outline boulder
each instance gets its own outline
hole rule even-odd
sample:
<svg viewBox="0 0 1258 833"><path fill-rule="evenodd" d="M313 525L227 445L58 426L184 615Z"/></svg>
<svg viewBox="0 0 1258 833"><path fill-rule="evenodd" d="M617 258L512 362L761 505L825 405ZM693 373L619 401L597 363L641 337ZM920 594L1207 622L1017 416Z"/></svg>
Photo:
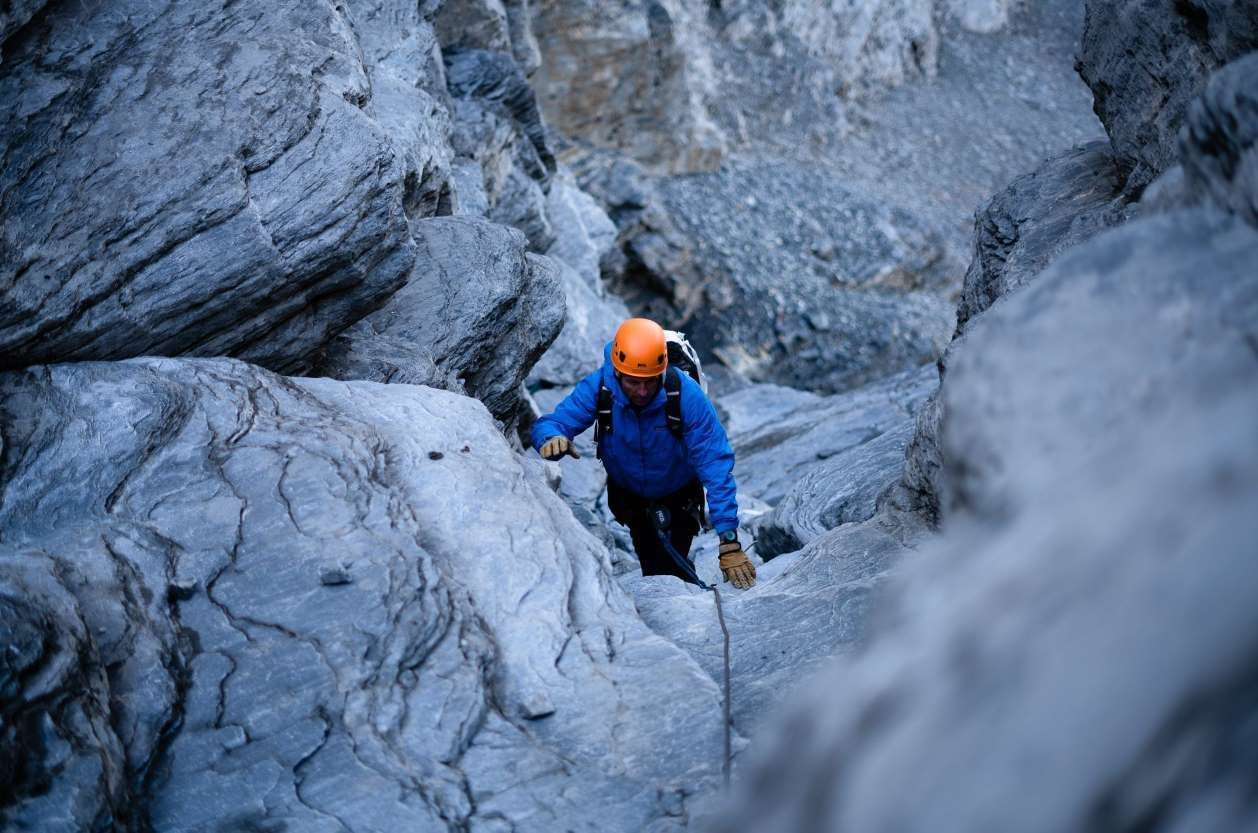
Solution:
<svg viewBox="0 0 1258 833"><path fill-rule="evenodd" d="M975 215L973 241L973 258L967 270L957 310L956 338L994 302L1034 280L1056 257L1105 229L1124 222L1131 212L1122 193L1123 180L1108 145L1102 141L1076 147L1044 162L1036 170L1015 180ZM917 415L917 425L908 447L903 482L911 502L929 517L938 520L942 453L939 447L939 432L945 417L944 404L935 396ZM952 347L939 360L940 379L944 377Z"/></svg>
<svg viewBox="0 0 1258 833"><path fill-rule="evenodd" d="M1254 325L1252 259L1258 252L1258 234L1229 216L1214 211L1192 210L1163 214L1121 228L1067 253L1023 291L1007 298L1011 310L983 328L987 335L967 345L968 333L955 348L941 395L945 417L941 434L943 506L948 510L989 518L1009 517L1046 487L1045 481L1093 458L1127 422L1197 395L1208 396L1209 376L1198 382L1187 379L1199 351L1204 359L1225 347L1246 350L1245 329ZM1031 344L1059 341L1032 365L1011 369L1024 355L1004 346L1017 337ZM1098 318L1108 322L1107 343L1085 339L1084 325L1104 330ZM1054 464L1022 465L1028 455ZM998 345L1000 353L979 355L985 345ZM1024 374L1021 384L1005 384L1005 379ZM1039 308L1055 310L1052 315L1032 312Z"/></svg>
<svg viewBox="0 0 1258 833"><path fill-rule="evenodd" d="M653 170L675 172L713 169L725 153L725 137L710 118L710 103L717 93L702 5L688 0L619 0L609 3L586 0L535 0L531 5L533 27L543 61L532 79L547 120L560 132L596 146L621 151Z"/></svg>
<svg viewBox="0 0 1258 833"><path fill-rule="evenodd" d="M569 264L600 297L605 294L601 279L601 262L617 242L618 229L594 198L579 187L570 171L564 170L553 179L547 199L547 214L555 234L555 241L546 253Z"/></svg>
<svg viewBox="0 0 1258 833"><path fill-rule="evenodd" d="M1240 0L1088 0L1084 35L1076 68L1094 94L1094 110L1106 128L1125 180L1125 194L1134 198L1162 172L1178 161L1178 138L1190 101L1202 91L1209 73L1258 46L1258 5Z"/></svg>
<svg viewBox="0 0 1258 833"><path fill-rule="evenodd" d="M556 386L569 387L603 364L603 348L621 322L631 316L623 301L606 291L600 276L600 262L616 241L616 228L594 199L579 188L569 172L565 171L553 181L547 201L547 213L555 233L555 240L547 254L562 265L559 272L566 302L565 327L551 347L529 374L528 383L531 389Z"/></svg>
<svg viewBox="0 0 1258 833"><path fill-rule="evenodd" d="M74 4L11 12L27 24L6 34L0 77L0 142L6 161L0 179L0 292L0 366L15 367L46 361L120 358L142 354L234 355L287 372L308 369L317 350L340 330L382 304L404 281L415 255L407 219L441 211L449 149L432 64L436 38L415 4L387 3L390 26L355 25L350 8L283 2L254 7L230 6L213 14L191 7L166 8L129 0L105 6Z"/></svg>
<svg viewBox="0 0 1258 833"><path fill-rule="evenodd" d="M959 495L945 537L907 565L867 649L856 660L835 664L771 726L726 816L708 830L1016 830L1248 830L1258 825L1251 785L1255 682L1258 659L1258 569L1251 544L1258 534L1258 445L1251 418L1258 406L1258 368L1252 338L1258 324L1258 232L1234 217L1207 209L1152 216L1103 233L1058 259L1036 282L999 301L967 329L948 368L944 459Z"/></svg>
<svg viewBox="0 0 1258 833"><path fill-rule="evenodd" d="M414 231L418 252L409 281L383 307L339 336L325 351L320 373L341 379L432 385L465 393L482 400L497 419L510 423L520 407L519 389L527 374L564 326L563 286L560 263L528 253L522 233L487 221L466 217L447 217L415 223Z"/></svg>
<svg viewBox="0 0 1258 833"><path fill-rule="evenodd" d="M139 359L39 367L0 376L0 428L7 444L0 472L0 599L7 645L0 685L5 726L0 761L22 763L6 784L5 821L18 828L66 832L124 824L159 831L220 829L385 830L499 829L508 818L515 830L674 830L690 799L715 787L722 743L718 689L686 654L649 631L611 578L606 550L587 534L533 468L513 452L480 402L431 388L281 377L232 360Z"/></svg>

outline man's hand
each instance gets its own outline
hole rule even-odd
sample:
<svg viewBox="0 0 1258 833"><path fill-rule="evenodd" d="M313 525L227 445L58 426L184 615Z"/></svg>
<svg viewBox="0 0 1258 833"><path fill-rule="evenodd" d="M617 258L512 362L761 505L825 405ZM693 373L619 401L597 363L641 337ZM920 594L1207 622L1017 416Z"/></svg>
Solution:
<svg viewBox="0 0 1258 833"><path fill-rule="evenodd" d="M737 589L748 589L754 585L756 577L755 566L743 550L740 543L736 541L720 544L719 564L726 581L732 582Z"/></svg>
<svg viewBox="0 0 1258 833"><path fill-rule="evenodd" d="M567 437L560 435L548 439L542 446L540 450L541 456L548 460L557 460L566 454L571 456L575 459L580 459L581 455L575 448Z"/></svg>

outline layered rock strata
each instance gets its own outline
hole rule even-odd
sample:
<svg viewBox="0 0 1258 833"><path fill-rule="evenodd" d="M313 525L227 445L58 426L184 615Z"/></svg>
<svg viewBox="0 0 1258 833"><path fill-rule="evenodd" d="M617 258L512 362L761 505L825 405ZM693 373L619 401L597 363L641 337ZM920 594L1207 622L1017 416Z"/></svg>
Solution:
<svg viewBox="0 0 1258 833"><path fill-rule="evenodd" d="M284 378L229 360L147 359L44 367L0 376L1 495L0 602L12 647L3 662L7 826L50 831L118 828L168 831L289 827L307 830L587 829L680 830L686 795L709 788L720 765L719 698L711 677L639 622L631 601L612 583L606 551L584 532L538 473L512 451L481 404L471 399L427 388Z"/></svg>
<svg viewBox="0 0 1258 833"><path fill-rule="evenodd" d="M121 358L141 354L235 355L284 371L306 370L316 349L347 324L383 303L405 280L415 255L407 218L441 212L450 153L438 96L444 85L432 28L414 5L390 7L390 25L354 24L351 10L325 4L285 3L215 10L128 3L103 6L57 3L15 31L7 31L0 91L0 148L5 160L0 181L0 293L0 365L11 368L42 361Z"/></svg>
<svg viewBox="0 0 1258 833"><path fill-rule="evenodd" d="M509 423L521 406L520 387L529 371L564 326L564 283L560 280L561 265L551 259L527 253L523 233L487 221L464 217L435 218L415 225L417 257L408 281L383 307L339 336L326 350L319 371L335 378L432 385L481 398L495 418Z"/></svg>

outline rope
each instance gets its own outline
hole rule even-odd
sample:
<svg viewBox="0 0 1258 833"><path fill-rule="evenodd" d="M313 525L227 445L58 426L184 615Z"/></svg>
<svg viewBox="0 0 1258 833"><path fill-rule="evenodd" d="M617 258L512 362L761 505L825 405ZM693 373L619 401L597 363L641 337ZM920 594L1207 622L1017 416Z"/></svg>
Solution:
<svg viewBox="0 0 1258 833"><path fill-rule="evenodd" d="M672 544L666 532L668 524L666 510L660 509L651 513L657 535L665 550L688 578L705 591L711 591L714 595L718 620L723 636L724 698L723 715L724 721L724 751L723 774L725 788L729 788L731 780L732 754L732 715L730 637L723 613L721 598L718 588L707 584L700 579L689 559L681 555Z"/></svg>
<svg viewBox="0 0 1258 833"><path fill-rule="evenodd" d="M718 619L724 638L724 749L725 757L723 769L724 784L728 791L731 780L731 765L732 759L731 736L732 728L731 701L731 678L730 637L723 614L721 598L719 591L716 587L711 587L715 600Z"/></svg>

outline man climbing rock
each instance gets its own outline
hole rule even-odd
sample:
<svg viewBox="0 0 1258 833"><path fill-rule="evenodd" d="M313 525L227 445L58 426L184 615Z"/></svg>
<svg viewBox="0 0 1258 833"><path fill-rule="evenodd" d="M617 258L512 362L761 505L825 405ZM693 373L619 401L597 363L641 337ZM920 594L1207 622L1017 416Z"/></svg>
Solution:
<svg viewBox="0 0 1258 833"><path fill-rule="evenodd" d="M557 460L565 454L580 458L571 440L597 421L595 440L608 477L608 505L616 519L629 528L643 575L672 575L694 583L694 573L688 550L700 528L706 487L711 521L720 538L719 563L726 580L743 590L755 583L755 568L739 543L733 451L710 401L697 381L681 369L669 366L667 336L658 323L637 317L622 323L605 352L604 366L582 379L554 411L535 422L531 441L545 459ZM679 564L665 545L666 539L686 565Z"/></svg>

